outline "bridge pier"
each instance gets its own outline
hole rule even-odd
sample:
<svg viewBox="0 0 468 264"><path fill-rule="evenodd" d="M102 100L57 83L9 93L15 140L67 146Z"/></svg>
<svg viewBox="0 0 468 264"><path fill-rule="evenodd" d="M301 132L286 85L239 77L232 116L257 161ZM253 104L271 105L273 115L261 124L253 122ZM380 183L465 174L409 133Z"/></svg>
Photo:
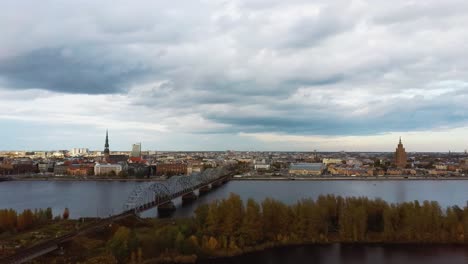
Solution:
<svg viewBox="0 0 468 264"><path fill-rule="evenodd" d="M203 195L209 192L211 189L209 185L208 185L201 187L199 190L199 195Z"/></svg>
<svg viewBox="0 0 468 264"><path fill-rule="evenodd" d="M211 186L212 188L216 188L222 185L224 183L221 181L216 181L212 183Z"/></svg>
<svg viewBox="0 0 468 264"><path fill-rule="evenodd" d="M188 193L182 196L182 201L183 203L187 203L195 200L198 198L196 194L193 192L189 192L191 193Z"/></svg>
<svg viewBox="0 0 468 264"><path fill-rule="evenodd" d="M158 215L163 217L171 214L177 209L172 201L168 201L168 202L161 204L157 207L158 213Z"/></svg>

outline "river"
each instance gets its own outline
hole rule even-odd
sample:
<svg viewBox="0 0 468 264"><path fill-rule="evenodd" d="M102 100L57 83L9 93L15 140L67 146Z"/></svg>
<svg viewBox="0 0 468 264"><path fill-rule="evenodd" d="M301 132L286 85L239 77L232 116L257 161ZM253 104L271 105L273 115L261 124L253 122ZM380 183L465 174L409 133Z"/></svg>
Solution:
<svg viewBox="0 0 468 264"><path fill-rule="evenodd" d="M464 264L468 263L468 250L466 246L443 245L376 245L354 244L334 244L330 245L312 245L287 247L270 249L259 252L249 253L241 256L211 260L202 260L197 263L201 264L289 264L353 264Z"/></svg>
<svg viewBox="0 0 468 264"><path fill-rule="evenodd" d="M180 197L175 202L178 207L173 217L184 217L191 216L198 205L226 197L231 193L238 193L243 199L252 198L260 201L269 196L289 204L303 198L315 198L322 194L332 194L344 196L365 196L371 198L381 198L391 203L418 200L436 200L444 207L454 205L465 206L468 199L468 181L460 180L432 180L424 181L399 180L397 181L232 181L210 192L191 204L182 206ZM376 263L395 264L455 264L468 263L468 250L466 246L440 245L356 245L335 244L331 245L313 245L277 248L226 259L202 260L199 264L258 264L262 263L275 264L291 263L298 264L306 263L325 264L339 263L344 264L372 264ZM0 208L12 208L18 210L51 207L55 214L61 214L65 207L69 207L72 218L99 216L103 217L120 212L128 196L140 182L70 181L11 181L9 182L0 182ZM146 212L143 216L156 216L156 208Z"/></svg>
<svg viewBox="0 0 468 264"><path fill-rule="evenodd" d="M439 202L443 207L453 205L465 206L468 199L468 181L462 180L432 180L424 181L420 180L374 181L237 181L233 180L217 189L200 198L194 203L182 206L181 199L174 201L178 207L173 217L186 217L191 215L196 207L200 204L227 197L231 193L238 193L243 199L252 198L258 201L271 197L289 204L306 197L315 198L322 194L332 194L344 196L365 196L371 198L379 197L389 202L393 202L434 200ZM52 207L54 214L61 214L65 207L69 207L72 218L87 217L104 217L122 211L126 200L131 192L141 182L95 181L11 181L7 182L0 182L0 208L12 208L17 210ZM156 216L156 209L152 209L142 216Z"/></svg>

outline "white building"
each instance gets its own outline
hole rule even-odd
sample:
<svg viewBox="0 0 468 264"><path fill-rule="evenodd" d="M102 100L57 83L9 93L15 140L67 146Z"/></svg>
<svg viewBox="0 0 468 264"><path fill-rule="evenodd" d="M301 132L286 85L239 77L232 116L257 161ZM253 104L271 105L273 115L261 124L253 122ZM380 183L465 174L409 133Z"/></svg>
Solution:
<svg viewBox="0 0 468 264"><path fill-rule="evenodd" d="M269 170L270 168L270 164L262 163L258 163L254 164L254 169L257 170Z"/></svg>
<svg viewBox="0 0 468 264"><path fill-rule="evenodd" d="M342 164L342 160L341 159L333 158L323 158L322 163L325 164Z"/></svg>
<svg viewBox="0 0 468 264"><path fill-rule="evenodd" d="M353 158L349 158L346 160L346 164L348 165L355 166L362 166L363 164L363 162L357 159Z"/></svg>
<svg viewBox="0 0 468 264"><path fill-rule="evenodd" d="M133 144L132 147L131 157L141 157L141 143L135 143L137 144Z"/></svg>
<svg viewBox="0 0 468 264"><path fill-rule="evenodd" d="M46 157L46 152L42 151L37 151L39 152L35 152L34 157L35 158L41 158L45 159Z"/></svg>
<svg viewBox="0 0 468 264"><path fill-rule="evenodd" d="M89 149L87 148L73 148L71 151L71 156L80 156L87 155L89 153Z"/></svg>
<svg viewBox="0 0 468 264"><path fill-rule="evenodd" d="M122 170L122 166L119 164L101 164L97 163L94 168L94 172L96 176L101 175L107 175L112 172L114 172L117 176Z"/></svg>
<svg viewBox="0 0 468 264"><path fill-rule="evenodd" d="M59 151L56 151L52 153L52 157L58 158L62 158L64 157L64 153Z"/></svg>

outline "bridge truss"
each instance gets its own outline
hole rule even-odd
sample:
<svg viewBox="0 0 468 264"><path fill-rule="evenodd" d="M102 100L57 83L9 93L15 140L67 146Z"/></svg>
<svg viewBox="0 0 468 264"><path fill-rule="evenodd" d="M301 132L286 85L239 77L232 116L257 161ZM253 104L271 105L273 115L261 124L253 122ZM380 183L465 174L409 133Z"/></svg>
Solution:
<svg viewBox="0 0 468 264"><path fill-rule="evenodd" d="M147 182L137 186L132 192L128 198L124 206L124 211L128 211L133 210L136 214L149 208L183 195L192 192L197 189L227 176L228 172L228 168L224 167L219 167L217 168L207 169L201 173L193 174L189 176L174 176L165 181L157 182Z"/></svg>

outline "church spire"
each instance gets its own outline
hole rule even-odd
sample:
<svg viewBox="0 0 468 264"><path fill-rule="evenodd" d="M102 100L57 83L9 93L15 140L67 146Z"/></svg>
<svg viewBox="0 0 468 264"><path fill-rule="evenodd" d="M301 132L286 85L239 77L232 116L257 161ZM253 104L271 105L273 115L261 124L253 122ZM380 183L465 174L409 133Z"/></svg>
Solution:
<svg viewBox="0 0 468 264"><path fill-rule="evenodd" d="M105 144L105 148L107 148L108 150L109 146L108 135L108 131L106 128L106 135Z"/></svg>
<svg viewBox="0 0 468 264"><path fill-rule="evenodd" d="M106 128L106 136L105 143L104 156L104 160L107 162L109 162L110 153L109 146L108 134L108 130Z"/></svg>

